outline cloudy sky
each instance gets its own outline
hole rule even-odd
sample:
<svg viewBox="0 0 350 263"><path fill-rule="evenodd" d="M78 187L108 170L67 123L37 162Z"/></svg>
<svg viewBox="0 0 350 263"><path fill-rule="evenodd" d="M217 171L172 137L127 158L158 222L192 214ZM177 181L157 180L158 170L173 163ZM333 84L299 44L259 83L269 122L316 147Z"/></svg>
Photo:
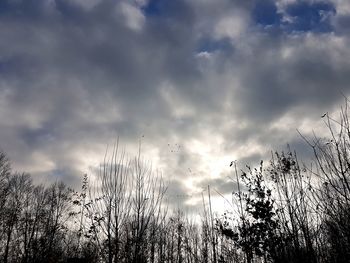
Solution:
<svg viewBox="0 0 350 263"><path fill-rule="evenodd" d="M103 158L107 145L112 145L117 136L130 155L135 154L141 141L142 152L170 181L169 195L177 196L178 203L195 204L204 188L208 184L222 193L230 192L233 186L228 179L233 170L228 166L232 160L238 160L239 165L254 164L268 156L270 151L284 149L288 143L302 155L307 157L308 149L297 133L297 128L307 135L322 126L321 114L337 110L343 101L342 95L350 92L350 2L346 0L0 0L0 147L11 159L15 170L31 172L37 182L52 181L58 179L77 187L84 173L91 173Z"/></svg>

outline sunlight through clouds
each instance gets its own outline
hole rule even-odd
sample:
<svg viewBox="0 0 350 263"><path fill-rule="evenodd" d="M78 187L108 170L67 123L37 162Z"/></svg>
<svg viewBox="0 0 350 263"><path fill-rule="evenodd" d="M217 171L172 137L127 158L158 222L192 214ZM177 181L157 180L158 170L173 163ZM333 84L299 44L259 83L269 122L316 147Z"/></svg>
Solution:
<svg viewBox="0 0 350 263"><path fill-rule="evenodd" d="M172 190L180 195L198 191L211 182L223 195L231 191L224 186L230 170L229 163L234 160L244 167L246 163L256 165L272 149L281 149L288 143L303 153L307 152L296 129L303 130L307 136L318 126L322 114L333 110L349 92L350 53L347 47L350 41L348 1L294 1L290 0L248 1L225 0L211 1L184 0L174 1L143 0L127 1L91 0L87 1L75 0L10 1L5 0L0 3L0 137L2 149L7 152L17 170L24 168L39 179L47 173L51 179L60 174L69 183L78 184L82 174L101 162L107 147L118 137L130 155L137 153L140 141L144 153L174 186ZM35 153L31 164L24 160ZM184 198L181 203L187 202L191 198ZM40 169L41 157L44 168Z"/></svg>

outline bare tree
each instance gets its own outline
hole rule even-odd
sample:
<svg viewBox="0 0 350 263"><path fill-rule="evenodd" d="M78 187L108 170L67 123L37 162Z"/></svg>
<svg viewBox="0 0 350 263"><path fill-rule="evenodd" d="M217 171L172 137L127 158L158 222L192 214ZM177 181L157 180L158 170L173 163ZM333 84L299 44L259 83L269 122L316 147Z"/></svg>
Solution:
<svg viewBox="0 0 350 263"><path fill-rule="evenodd" d="M5 234L5 238L4 251L3 262L8 263L6 262L12 261L18 251L18 238L16 230L17 225L20 223L21 214L25 206L26 198L30 191L31 191L32 183L30 176L27 174L15 174L10 178L9 183L9 192L6 201L4 209L5 215L5 224L4 228Z"/></svg>
<svg viewBox="0 0 350 263"><path fill-rule="evenodd" d="M350 183L350 128L348 99L345 99L345 106L341 107L338 117L333 117L326 113L322 117L328 130L328 138L320 137L315 134L310 140L303 136L304 139L313 150L316 164L316 167L310 170L317 179L317 186L314 190L313 195L314 199L317 204L318 213L322 213L323 219L322 227L325 234L323 242L323 246L330 249L322 249L328 252L327 259L333 262L347 262L350 257Z"/></svg>
<svg viewBox="0 0 350 263"><path fill-rule="evenodd" d="M119 150L118 142L113 149L111 156L107 159L107 152L95 185L90 190L90 203L86 204L90 222L90 227L88 232L88 236L92 235L100 249L101 254L107 262L121 262L125 261L138 262L142 262L146 260L149 247L147 239L150 233L156 234L156 227L164 218L162 201L166 188L159 173L154 173L150 164L142 160L140 154L131 160L125 156L125 152Z"/></svg>

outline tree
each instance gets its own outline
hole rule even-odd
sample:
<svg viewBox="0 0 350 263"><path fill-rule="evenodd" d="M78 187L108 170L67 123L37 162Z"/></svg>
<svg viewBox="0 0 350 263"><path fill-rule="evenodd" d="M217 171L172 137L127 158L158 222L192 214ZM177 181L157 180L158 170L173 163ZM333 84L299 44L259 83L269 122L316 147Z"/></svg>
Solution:
<svg viewBox="0 0 350 263"><path fill-rule="evenodd" d="M235 245L245 253L247 263L252 262L254 257L262 257L265 261L274 257L275 253L275 248L279 242L278 228L279 228L274 206L274 200L271 191L266 184L263 175L263 165L262 161L259 168L252 169L247 165L247 172L242 172L241 177L245 187L245 191L241 190L235 194L238 198L240 210L239 214L240 218L239 223L236 227L230 227L230 223L226 220L222 221L218 221L218 227L222 234L234 241ZM239 180L237 183L240 184Z"/></svg>
<svg viewBox="0 0 350 263"><path fill-rule="evenodd" d="M327 113L322 116L326 127L328 130L328 137L321 137L314 135L311 139L301 135L304 139L313 150L316 164L315 168L310 170L316 179L317 187L313 193L313 199L317 206L318 213L322 213L322 228L324 235L323 240L324 256L331 262L348 262L350 258L350 222L349 218L350 212L350 130L348 99L346 97L345 104L340 110L338 119L331 116Z"/></svg>
<svg viewBox="0 0 350 263"><path fill-rule="evenodd" d="M295 152L288 151L287 153L280 153L276 152L272 157L268 171L271 177L271 182L274 187L277 201L276 206L278 207L277 214L279 220L281 240L281 244L276 251L275 257L277 261L292 262L296 261L301 262L317 262L317 253L316 249L317 235L319 231L320 218L316 212L316 205L312 198L312 194L315 189L312 185L312 174L307 172L307 168L301 168Z"/></svg>
<svg viewBox="0 0 350 263"><path fill-rule="evenodd" d="M163 198L166 191L166 187L163 182L161 175L153 172L150 164L143 160L140 155L131 160L127 159L124 151L119 152L118 142L113 150L109 160L106 155L97 179L96 185L90 189L90 202L86 204L90 227L85 236L95 240L102 256L106 262L145 262L148 256L149 244L148 238L155 239L158 231L155 227L161 224L165 217L163 203Z"/></svg>

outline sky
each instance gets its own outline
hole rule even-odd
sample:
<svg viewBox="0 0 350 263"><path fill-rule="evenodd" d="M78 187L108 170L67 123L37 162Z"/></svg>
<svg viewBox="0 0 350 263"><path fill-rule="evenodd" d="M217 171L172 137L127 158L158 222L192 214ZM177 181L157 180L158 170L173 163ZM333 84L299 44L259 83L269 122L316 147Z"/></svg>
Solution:
<svg viewBox="0 0 350 263"><path fill-rule="evenodd" d="M308 159L311 151L297 132L297 128L306 136L311 136L313 131L324 133L321 114L336 112L350 91L350 1L345 0L0 0L0 149L8 154L15 170L29 172L38 184L60 180L78 189L84 173L92 174L102 161L107 147L111 148L117 137L130 156L136 155L140 144L143 156L151 162L154 170L158 169L169 182L168 196L173 204L190 208L201 203L201 194L210 183L214 192L231 193L235 186L231 179L233 172L230 162L236 159L239 166L258 164L261 159L268 159L272 150L284 150L288 144L303 158Z"/></svg>

